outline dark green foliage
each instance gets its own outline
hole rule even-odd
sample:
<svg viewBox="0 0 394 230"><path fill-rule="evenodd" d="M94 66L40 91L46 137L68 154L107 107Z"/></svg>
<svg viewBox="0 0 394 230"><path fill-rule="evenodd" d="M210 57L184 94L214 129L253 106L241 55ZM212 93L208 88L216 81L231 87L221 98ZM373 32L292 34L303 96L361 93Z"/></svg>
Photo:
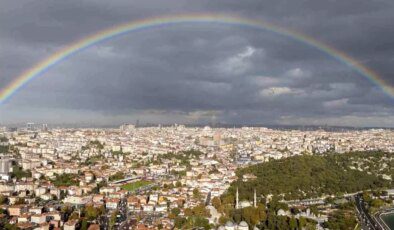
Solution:
<svg viewBox="0 0 394 230"><path fill-rule="evenodd" d="M119 151L111 151L111 152L113 156L118 156L126 154L121 150Z"/></svg>
<svg viewBox="0 0 394 230"><path fill-rule="evenodd" d="M183 229L207 229L205 230L211 229L211 227L209 223L208 219L205 218L200 216L193 216L188 218L186 223L183 225Z"/></svg>
<svg viewBox="0 0 394 230"><path fill-rule="evenodd" d="M182 217L176 217L174 222L174 226L179 229L181 229L184 224L186 224L187 220L186 218Z"/></svg>
<svg viewBox="0 0 394 230"><path fill-rule="evenodd" d="M11 173L11 177L16 177L14 178L20 179L24 177L28 178L32 176L32 174L30 170L28 170L24 171L21 167L17 166L13 166L13 172Z"/></svg>
<svg viewBox="0 0 394 230"><path fill-rule="evenodd" d="M0 153L8 153L9 151L9 146L0 146Z"/></svg>
<svg viewBox="0 0 394 230"><path fill-rule="evenodd" d="M79 180L77 179L75 174L69 174L65 173L60 175L59 174L55 174L56 178L50 181L54 184L54 185L58 187L61 186L66 186L79 185Z"/></svg>
<svg viewBox="0 0 394 230"><path fill-rule="evenodd" d="M88 228L88 224L86 220L84 220L86 219L82 220L81 227L80 229L83 230L87 230Z"/></svg>
<svg viewBox="0 0 394 230"><path fill-rule="evenodd" d="M8 223L5 223L4 228L4 229L9 230L17 230L18 228L16 225Z"/></svg>
<svg viewBox="0 0 394 230"><path fill-rule="evenodd" d="M318 197L324 194L334 194L349 193L367 189L386 188L392 186L390 181L386 180L372 172L369 175L367 170L361 171L349 168L353 165L353 162L362 159L368 158L368 162L373 162L376 160L381 160L385 153L375 152L361 152L357 153L333 154L322 156L297 156L255 165L237 170L237 174L240 179L232 184L227 195L234 195L237 187L239 187L240 199L245 199L252 200L254 189L256 189L257 193L265 195L270 194L285 194L284 198L288 200ZM256 175L257 179L252 181L242 182L242 176L249 173ZM393 162L386 162L390 165Z"/></svg>
<svg viewBox="0 0 394 230"><path fill-rule="evenodd" d="M117 210L113 212L110 217L109 222L109 229L114 229L115 224L116 222L116 218L119 212L118 210Z"/></svg>
<svg viewBox="0 0 394 230"><path fill-rule="evenodd" d="M120 172L115 173L115 174L110 176L109 179L109 181L113 181L120 180L125 178L125 174L124 173L119 171Z"/></svg>
<svg viewBox="0 0 394 230"><path fill-rule="evenodd" d="M83 210L83 214L87 219L87 220L91 221L97 219L100 215L104 214L105 210L104 206L96 207L95 207L91 205L87 205Z"/></svg>
<svg viewBox="0 0 394 230"><path fill-rule="evenodd" d="M8 198L3 195L0 195L0 205L8 203L7 202Z"/></svg>
<svg viewBox="0 0 394 230"><path fill-rule="evenodd" d="M95 163L103 158L102 156L90 156L92 157L88 157L85 162L82 163L82 165L94 165Z"/></svg>
<svg viewBox="0 0 394 230"><path fill-rule="evenodd" d="M180 209L178 208L173 208L171 211L171 213L175 215L176 216L178 216L180 213Z"/></svg>
<svg viewBox="0 0 394 230"><path fill-rule="evenodd" d="M329 229L338 229L345 230L349 229L350 230L354 229L354 228L357 223L357 221L355 215L353 211L345 210L337 210L329 216L328 222L326 222L323 226Z"/></svg>
<svg viewBox="0 0 394 230"><path fill-rule="evenodd" d="M170 173L173 175L181 177L184 176L186 176L186 171L185 170L183 171L178 171L172 170Z"/></svg>
<svg viewBox="0 0 394 230"><path fill-rule="evenodd" d="M88 149L95 148L101 150L104 148L104 145L98 141L96 140L94 141L90 141L86 146L82 146L82 150L86 150Z"/></svg>
<svg viewBox="0 0 394 230"><path fill-rule="evenodd" d="M202 204L200 204L192 208L185 208L184 213L187 218L177 217L175 219L175 226L180 229L197 229L195 228L211 229L211 225L210 227L208 220L205 218L210 217L210 213L208 209Z"/></svg>

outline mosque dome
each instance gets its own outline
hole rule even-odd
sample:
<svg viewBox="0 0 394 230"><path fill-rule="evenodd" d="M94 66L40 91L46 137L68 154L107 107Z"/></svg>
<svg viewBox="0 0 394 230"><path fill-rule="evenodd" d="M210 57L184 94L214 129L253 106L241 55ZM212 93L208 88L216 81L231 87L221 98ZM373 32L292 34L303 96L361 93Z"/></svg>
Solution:
<svg viewBox="0 0 394 230"><path fill-rule="evenodd" d="M234 226L233 222L229 221L227 221L225 226L228 227L234 227Z"/></svg>
<svg viewBox="0 0 394 230"><path fill-rule="evenodd" d="M277 213L277 215L281 216L285 216L286 214L286 213L283 209L279 209Z"/></svg>
<svg viewBox="0 0 394 230"><path fill-rule="evenodd" d="M225 226L225 229L228 230L235 230L236 228L234 224L232 223L234 222L228 221L227 222Z"/></svg>
<svg viewBox="0 0 394 230"><path fill-rule="evenodd" d="M248 230L249 228L248 224L244 221L241 221L238 226L238 230Z"/></svg>
<svg viewBox="0 0 394 230"><path fill-rule="evenodd" d="M244 200L245 201L241 201L239 205L240 205L241 208L250 207L252 205L250 201Z"/></svg>

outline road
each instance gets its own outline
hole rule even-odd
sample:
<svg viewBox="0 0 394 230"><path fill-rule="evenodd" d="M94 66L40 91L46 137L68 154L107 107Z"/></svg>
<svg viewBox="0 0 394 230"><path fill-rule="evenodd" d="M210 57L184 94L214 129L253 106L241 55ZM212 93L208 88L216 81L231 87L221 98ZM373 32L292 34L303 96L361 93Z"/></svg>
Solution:
<svg viewBox="0 0 394 230"><path fill-rule="evenodd" d="M355 198L356 208L357 209L358 217L361 223L361 228L364 230L385 230L379 226L376 222L370 215L366 208L366 205L361 196L361 194L357 194L354 198Z"/></svg>
<svg viewBox="0 0 394 230"><path fill-rule="evenodd" d="M119 214L117 220L117 221L119 224L116 229L125 230L129 229L130 225L129 225L130 223L128 217L127 199L126 198L122 198L120 201L118 211L119 209Z"/></svg>
<svg viewBox="0 0 394 230"><path fill-rule="evenodd" d="M390 209L385 209L381 210L374 214L374 219L377 221L381 228L385 229L390 230L390 226L389 228L385 222L384 224L384 222L381 218L381 214L384 213L394 212L394 208L388 208Z"/></svg>
<svg viewBox="0 0 394 230"><path fill-rule="evenodd" d="M126 198L122 198L119 205L120 218L118 218L119 223L116 227L116 229L122 230L126 230L128 229L135 224L133 220L129 215L127 205L127 200ZM153 187L158 185L158 183L153 183L139 188L134 191L135 194L138 194L145 191L149 190Z"/></svg>

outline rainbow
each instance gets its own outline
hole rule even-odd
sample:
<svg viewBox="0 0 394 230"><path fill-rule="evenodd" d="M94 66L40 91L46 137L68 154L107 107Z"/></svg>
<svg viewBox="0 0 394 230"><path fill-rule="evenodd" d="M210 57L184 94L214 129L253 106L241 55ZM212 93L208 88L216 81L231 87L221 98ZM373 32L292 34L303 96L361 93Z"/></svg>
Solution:
<svg viewBox="0 0 394 230"><path fill-rule="evenodd" d="M394 87L385 82L377 73L361 64L350 56L341 51L327 45L311 37L292 30L281 27L264 21L248 19L234 16L211 14L188 14L186 15L180 15L150 18L134 21L109 28L98 32L68 45L32 67L21 74L5 87L0 90L0 104L2 104L8 99L34 79L40 76L54 66L75 54L97 44L128 33L163 26L167 26L188 23L204 23L232 25L237 26L241 26L270 31L293 39L304 44L317 49L345 64L378 86L391 97L394 97Z"/></svg>

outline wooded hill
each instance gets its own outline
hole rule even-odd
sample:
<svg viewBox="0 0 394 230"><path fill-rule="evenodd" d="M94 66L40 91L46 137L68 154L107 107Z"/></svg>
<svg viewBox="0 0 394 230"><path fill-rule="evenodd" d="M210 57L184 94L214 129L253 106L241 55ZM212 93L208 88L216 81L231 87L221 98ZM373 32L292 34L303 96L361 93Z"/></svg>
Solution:
<svg viewBox="0 0 394 230"><path fill-rule="evenodd" d="M252 201L254 189L256 189L257 194L266 196L268 194L281 195L287 200L300 199L319 197L324 194L330 194L339 195L345 193L350 193L363 190L385 188L389 188L393 187L393 182L386 177L394 177L394 154L379 152L355 152L351 153L322 155L315 155L311 156L307 155L291 157L283 159L271 161L239 169L237 172L238 180L233 182L226 195L234 196L237 187L239 188L240 200L245 199ZM246 182L242 180L244 174L253 174L258 178Z"/></svg>

